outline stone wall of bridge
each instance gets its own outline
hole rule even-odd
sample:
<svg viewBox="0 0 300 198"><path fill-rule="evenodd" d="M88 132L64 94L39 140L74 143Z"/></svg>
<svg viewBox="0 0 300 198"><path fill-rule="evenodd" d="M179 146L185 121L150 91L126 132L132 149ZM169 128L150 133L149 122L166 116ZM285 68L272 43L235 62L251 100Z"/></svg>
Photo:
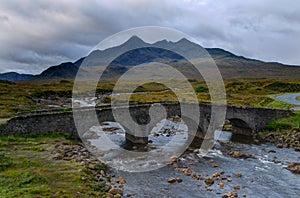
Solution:
<svg viewBox="0 0 300 198"><path fill-rule="evenodd" d="M105 121L115 121L111 107L108 106L104 107L96 108L96 113L97 120L93 120L91 114L95 109L87 108L79 110L81 114L76 114L77 118L85 121L75 127L74 116L72 112L39 112L32 114L15 117L11 119L5 124L0 124L0 134L20 134L37 133L60 132L66 132L71 134L74 136L78 136L76 127L80 127L81 131L87 130L91 127ZM227 110L226 119L230 120L233 126L233 132L237 134L249 135L253 132L257 132L265 128L267 121L276 118L286 116L293 112L289 110L267 109L261 108L245 107L227 106ZM200 113L199 124L195 123L192 121L183 119L188 126L193 124L198 126L198 134L204 134L206 131L210 122L211 105L207 104L199 104ZM141 124L146 124L150 122L149 111L151 104L140 104L136 105L130 106L130 112L132 119ZM168 117L175 116L181 117L180 110L180 105L176 103L168 103L164 104ZM123 108L124 112L128 107L124 106L125 107L118 107L121 113ZM157 122L163 118L157 117Z"/></svg>

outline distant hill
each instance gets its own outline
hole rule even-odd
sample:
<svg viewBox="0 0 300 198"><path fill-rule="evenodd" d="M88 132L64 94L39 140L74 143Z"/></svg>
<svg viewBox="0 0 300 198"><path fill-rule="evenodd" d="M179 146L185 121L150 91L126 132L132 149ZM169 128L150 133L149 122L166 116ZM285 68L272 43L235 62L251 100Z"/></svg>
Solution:
<svg viewBox="0 0 300 198"><path fill-rule="evenodd" d="M31 81L43 81L61 79L73 79L76 75L79 67L74 64L75 63L69 62L65 62L67 63L61 63L61 64L56 66L52 66L47 69L40 74L38 75L36 75L29 79Z"/></svg>
<svg viewBox="0 0 300 198"><path fill-rule="evenodd" d="M222 75L224 79L233 78L278 78L295 79L299 78L300 74L300 66L285 65L280 63L272 62L265 62L258 60L246 58L242 56L238 56L230 52L217 48L205 48L214 60L219 68Z"/></svg>
<svg viewBox="0 0 300 198"><path fill-rule="evenodd" d="M37 75L23 74L19 74L15 72L12 72L0 74L0 80L6 80L14 82L23 81L29 81L33 82L46 81L52 80L69 79L74 79L76 75L79 68L75 63L70 62L66 62L65 63L61 63L61 64L56 66L52 66L48 68L41 73ZM80 59L82 61L83 59L84 58Z"/></svg>
<svg viewBox="0 0 300 198"><path fill-rule="evenodd" d="M0 74L0 80L5 80L17 82L18 81L23 81L27 80L33 76L34 75L26 74L21 74L14 72L10 72L6 73Z"/></svg>
<svg viewBox="0 0 300 198"><path fill-rule="evenodd" d="M107 79L115 79L119 77L130 68L143 63L154 62L160 62L168 64L179 70L182 73L188 78L197 78L200 76L197 70L183 57L173 52L176 49L184 50L191 58L196 57L200 54L206 55L205 49L214 60L218 67L224 79L241 78L299 78L300 74L300 66L292 66L279 63L267 62L251 59L241 56L239 56L225 50L218 48L203 48L199 45L192 42L184 38L176 42L164 40L151 44L145 42L137 36L133 36L121 45L103 50L96 50L90 53L87 57L83 57L73 63L69 62L50 67L40 74L36 76L13 73L0 74L0 79L13 81L28 80L32 81L66 79L74 79L81 64L92 66L98 66L104 68L107 61L111 62L102 76ZM90 70L94 73L98 70ZM169 51L162 48L170 49ZM114 57L118 57L117 58L113 60Z"/></svg>

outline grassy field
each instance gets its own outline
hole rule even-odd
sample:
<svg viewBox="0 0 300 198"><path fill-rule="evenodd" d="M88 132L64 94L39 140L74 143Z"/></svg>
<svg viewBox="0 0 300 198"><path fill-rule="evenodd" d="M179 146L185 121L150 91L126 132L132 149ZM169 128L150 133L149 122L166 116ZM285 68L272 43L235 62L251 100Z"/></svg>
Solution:
<svg viewBox="0 0 300 198"><path fill-rule="evenodd" d="M77 144L76 140L70 140L66 135L60 134L51 134L53 135L33 136L0 136L0 197L10 198L11 197L82 197L100 197L105 194L105 185L101 186L101 182L97 182L88 178L93 178L93 173L89 172L85 166L79 163L73 161L57 160L51 159L52 153L56 148L55 145L59 144L70 145ZM84 182L81 178L87 178Z"/></svg>
<svg viewBox="0 0 300 198"><path fill-rule="evenodd" d="M0 81L0 118L7 117L11 117L19 113L34 110L41 109L37 104L37 100L42 97L71 97L71 91L73 87L73 83L68 81L62 81L51 83L40 84L20 83L15 83L7 81Z"/></svg>
<svg viewBox="0 0 300 198"><path fill-rule="evenodd" d="M286 80L264 79L236 79L232 80L225 80L226 95L227 103L233 105L244 105L248 106L259 107L278 108L287 109L292 107L292 105L279 101L275 100L274 96L278 94L287 93L300 92L300 80ZM130 99L131 101L142 102L146 101L150 102L167 101L177 101L176 93L181 93L185 95L187 102L192 95L183 90L173 92L170 90L165 90L163 91L150 93L152 94L138 93L132 94ZM209 91L205 83L201 81L194 80L190 80L190 81L196 92L198 100L202 102L210 102L210 98ZM118 100L122 100L122 97L118 96L117 97ZM147 85L152 91L154 88L148 85Z"/></svg>
<svg viewBox="0 0 300 198"><path fill-rule="evenodd" d="M272 120L267 123L267 129L272 131L279 132L285 131L289 131L294 128L300 128L300 110L296 111L294 111L293 115L285 117Z"/></svg>
<svg viewBox="0 0 300 198"><path fill-rule="evenodd" d="M37 84L24 82L16 83L5 81L0 81L0 118L5 118L15 116L16 114L45 108L38 103L41 98L50 100L60 98L69 98L72 96L73 82L66 80L60 80L62 81L50 82L46 82ZM234 105L245 105L259 107L284 108L290 108L291 105L278 101L274 100L273 96L277 94L286 93L300 92L300 80L255 79L233 79L231 80L226 80L225 83L227 98L227 103ZM162 84L156 83L149 83L138 86L137 88L131 96L130 101L135 102L146 102L169 101L178 101L176 94ZM210 102L210 96L206 84L201 81L191 79L189 82L195 90L199 101L204 102ZM98 93L106 93L112 91L114 85L114 81L104 81L99 83L97 90ZM189 101L191 94L186 92L184 86L181 90L175 91L184 95L183 101ZM181 86L181 81L170 80L169 83L179 87ZM118 91L126 92L126 85ZM109 102L110 98L109 97L103 102ZM118 96L118 100L122 100L122 97ZM144 94L147 93L151 92L151 94Z"/></svg>

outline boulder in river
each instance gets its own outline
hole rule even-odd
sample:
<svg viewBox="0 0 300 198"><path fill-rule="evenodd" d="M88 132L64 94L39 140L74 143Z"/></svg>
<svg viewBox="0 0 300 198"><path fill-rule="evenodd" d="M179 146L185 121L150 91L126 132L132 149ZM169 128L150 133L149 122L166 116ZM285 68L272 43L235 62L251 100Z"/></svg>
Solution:
<svg viewBox="0 0 300 198"><path fill-rule="evenodd" d="M109 191L108 193L115 195L119 194L122 195L123 195L123 189L121 188L112 187Z"/></svg>
<svg viewBox="0 0 300 198"><path fill-rule="evenodd" d="M214 184L214 180L213 177L207 177L206 179L205 177L204 183L205 181L206 185L210 186Z"/></svg>
<svg viewBox="0 0 300 198"><path fill-rule="evenodd" d="M296 174L300 174L300 162L289 162L287 168L287 169Z"/></svg>
<svg viewBox="0 0 300 198"><path fill-rule="evenodd" d="M238 172L237 172L233 174L235 175L233 176L238 177L242 177L242 173Z"/></svg>
<svg viewBox="0 0 300 198"><path fill-rule="evenodd" d="M183 181L181 178L176 178L176 180L179 184L180 183Z"/></svg>
<svg viewBox="0 0 300 198"><path fill-rule="evenodd" d="M251 155L243 153L239 151L232 151L228 153L230 154L229 155L235 158L248 158L253 157Z"/></svg>
<svg viewBox="0 0 300 198"><path fill-rule="evenodd" d="M277 146L275 147L279 148L283 148L283 144L281 143L279 143L275 145Z"/></svg>
<svg viewBox="0 0 300 198"><path fill-rule="evenodd" d="M221 189L222 188L224 187L224 183L223 182L219 182L218 185Z"/></svg>
<svg viewBox="0 0 300 198"><path fill-rule="evenodd" d="M172 183L176 182L176 179L174 177L170 177L168 180L168 183Z"/></svg>

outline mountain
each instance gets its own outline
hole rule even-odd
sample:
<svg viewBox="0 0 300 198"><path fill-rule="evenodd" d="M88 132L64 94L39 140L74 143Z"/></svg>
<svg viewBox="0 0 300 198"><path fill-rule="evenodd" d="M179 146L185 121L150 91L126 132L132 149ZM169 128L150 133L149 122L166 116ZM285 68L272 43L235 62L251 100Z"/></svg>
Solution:
<svg viewBox="0 0 300 198"><path fill-rule="evenodd" d="M14 81L26 80L35 81L47 80L68 79L74 79L76 75L80 65L87 66L85 73L88 78L89 72L93 74L97 75L97 71L104 70L104 67L108 65L102 76L105 79L117 79L132 67L145 63L154 62L161 62L169 65L175 68L188 78L199 78L200 74L193 66L190 62L180 55L175 53L176 50L183 51L192 59L200 56L207 58L207 52L213 59L217 65L224 79L241 78L299 78L300 74L300 67L271 62L265 62L240 56L219 48L205 48L184 38L176 42L164 40L151 44L145 42L137 36L133 36L121 45L103 50L96 50L90 53L87 57L83 57L73 63L69 62L50 67L40 74L35 76L15 73L10 73L0 74L0 79ZM166 51L164 48L171 49Z"/></svg>
<svg viewBox="0 0 300 198"><path fill-rule="evenodd" d="M223 78L227 79L232 78L287 78L285 79L291 78L295 79L299 78L300 74L300 66L285 65L280 63L274 62L265 62L258 60L246 58L242 56L238 56L230 52L217 48L206 48L207 52L211 55L218 67L221 73Z"/></svg>
<svg viewBox="0 0 300 198"><path fill-rule="evenodd" d="M61 64L56 66L52 66L47 69L40 74L38 75L36 75L29 79L31 81L41 81L46 80L65 79L73 79L76 75L79 68L78 66L71 62L67 62L65 63L61 63Z"/></svg>
<svg viewBox="0 0 300 198"><path fill-rule="evenodd" d="M76 65L78 67L81 65L85 58L86 57L83 57L79 59L72 64Z"/></svg>
<svg viewBox="0 0 300 198"><path fill-rule="evenodd" d="M214 60L218 67L224 79L239 78L299 78L300 74L300 67L286 65L279 63L267 62L246 58L242 56L238 56L225 50L217 48L203 48L199 45L192 42L184 38L176 42L164 40L151 44L145 42L136 36L134 36L121 45L104 50L95 50L87 57L83 63L86 66L105 66L108 62L112 61L104 73L103 78L117 78L127 71L130 67L144 63L159 61L170 65L177 69L188 78L199 78L199 72L185 59L181 56L172 52L176 50L183 51L192 59L198 57L207 57L206 50ZM171 50L166 50L161 48L166 48ZM113 60L113 57L119 57Z"/></svg>
<svg viewBox="0 0 300 198"><path fill-rule="evenodd" d="M108 63L107 62L113 61L113 57L117 57L125 52L127 52L134 48L138 48L141 46L146 46L151 47L151 45L144 42L143 40L136 36L134 36L132 37L124 43L118 46L110 48L103 50L95 50L88 55L89 56L85 58L84 65L95 66L104 66Z"/></svg>
<svg viewBox="0 0 300 198"><path fill-rule="evenodd" d="M26 74L21 74L14 72L7 72L9 73L4 73L0 74L0 80L5 80L17 82L18 81L23 81L27 80L33 76L34 75Z"/></svg>

